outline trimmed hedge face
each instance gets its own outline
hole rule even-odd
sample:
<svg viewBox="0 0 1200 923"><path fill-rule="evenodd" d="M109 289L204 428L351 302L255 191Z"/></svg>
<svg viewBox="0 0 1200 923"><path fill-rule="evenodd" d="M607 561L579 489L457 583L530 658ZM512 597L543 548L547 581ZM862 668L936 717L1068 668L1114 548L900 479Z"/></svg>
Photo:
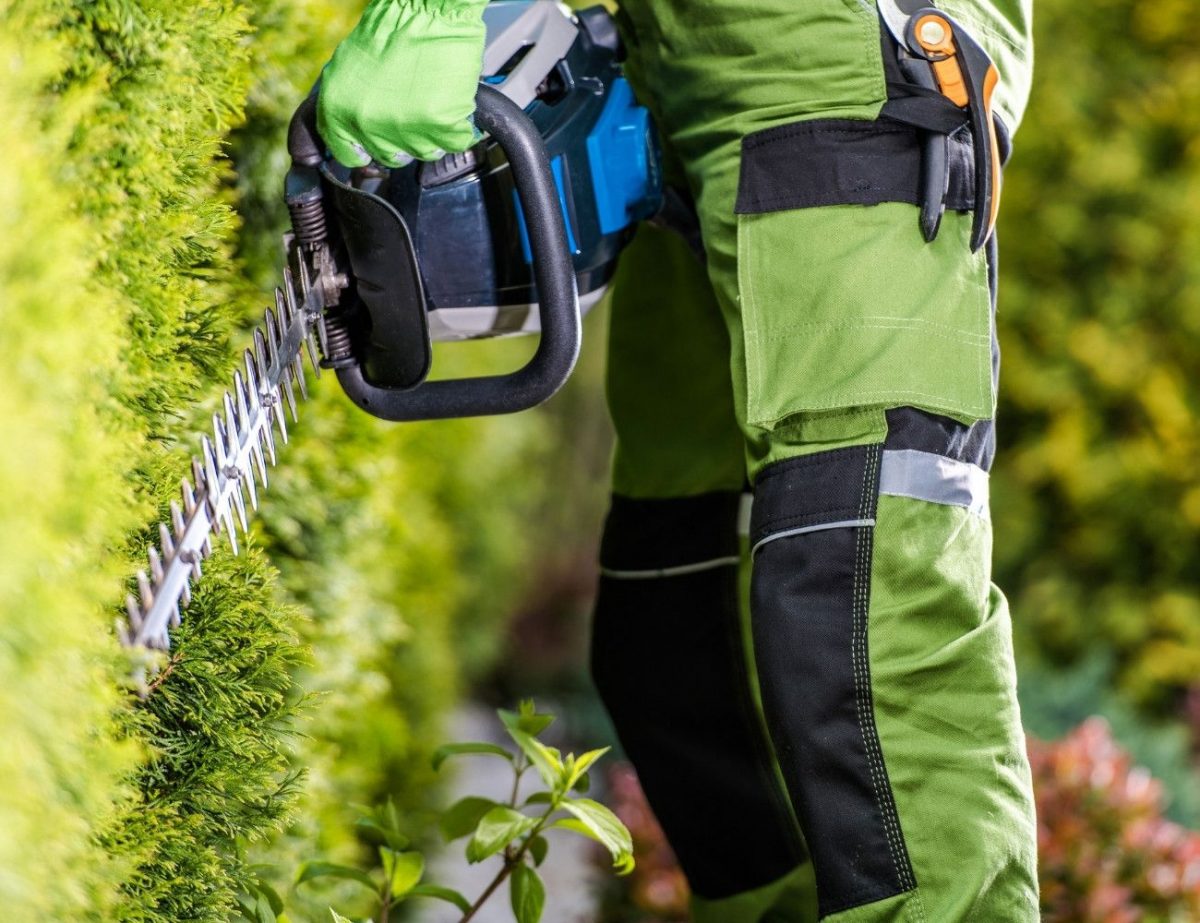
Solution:
<svg viewBox="0 0 1200 923"><path fill-rule="evenodd" d="M284 449L264 504L265 546L284 574L282 593L262 545L234 558L222 547L211 560L159 679L144 703L122 687L130 669L110 627L151 530L176 492L198 434L230 377L249 320L260 312L278 270L284 123L360 5L348 0L279 0L248 7L222 0L65 2L33 0L0 5L0 92L12 161L0 179L0 304L9 352L0 370L3 492L0 496L0 666L4 745L0 750L0 904L11 919L166 921L230 919L252 855L289 865L294 855L355 850L349 805L393 792L415 805L440 717L453 702L465 664L484 658L507 596L501 576L523 551L519 522L531 485L519 477L541 445L539 420L389 428L354 411L327 378ZM222 151L233 141L240 169L236 178ZM303 785L310 785L301 819L290 825Z"/></svg>

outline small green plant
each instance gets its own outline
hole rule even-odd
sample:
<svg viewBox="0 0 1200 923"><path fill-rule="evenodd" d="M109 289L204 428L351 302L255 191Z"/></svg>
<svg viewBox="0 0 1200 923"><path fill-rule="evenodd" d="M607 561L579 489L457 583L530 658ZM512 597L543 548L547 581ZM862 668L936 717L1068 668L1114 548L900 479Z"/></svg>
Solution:
<svg viewBox="0 0 1200 923"><path fill-rule="evenodd" d="M605 748L565 755L538 739L554 720L553 715L537 712L532 701L523 701L516 713L500 709L499 718L515 745L513 750L488 742L451 743L439 748L432 757L435 770L451 758L478 754L508 761L512 774L511 794L505 803L474 795L462 798L441 813L437 824L446 842L468 838L465 851L467 862L478 863L497 855L503 860L494 878L474 901L449 888L423 881L426 860L400 829L400 818L392 803L364 812L357 825L361 833L376 845L379 862L370 869L317 860L305 862L294 879L297 887L319 879L335 878L357 883L374 893L373 923L389 923L393 910L404 901L421 897L447 901L463 912L459 923L471 921L483 905L508 881L511 906L517 923L539 923L545 902L545 887L536 869L545 861L551 843L544 834L557 829L584 836L602 845L610 854L617 874L627 874L634 868L631 833L610 809L587 796L590 768L610 749ZM239 901L243 916L254 923L287 923L279 894L261 881ZM541 784L534 792L522 797L522 780L532 768ZM330 908L334 923L356 922Z"/></svg>

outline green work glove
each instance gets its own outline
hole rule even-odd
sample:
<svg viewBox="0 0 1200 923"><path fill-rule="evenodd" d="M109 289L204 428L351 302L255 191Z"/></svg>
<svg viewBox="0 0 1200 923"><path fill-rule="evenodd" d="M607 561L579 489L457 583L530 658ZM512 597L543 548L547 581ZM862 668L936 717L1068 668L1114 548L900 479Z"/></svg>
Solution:
<svg viewBox="0 0 1200 923"><path fill-rule="evenodd" d="M323 73L318 100L318 130L336 160L348 166L363 166L372 159L386 166L401 166L414 159L435 160L447 152L463 152L478 137L472 121L486 35L481 15L487 0L371 0L357 26L337 48Z"/></svg>

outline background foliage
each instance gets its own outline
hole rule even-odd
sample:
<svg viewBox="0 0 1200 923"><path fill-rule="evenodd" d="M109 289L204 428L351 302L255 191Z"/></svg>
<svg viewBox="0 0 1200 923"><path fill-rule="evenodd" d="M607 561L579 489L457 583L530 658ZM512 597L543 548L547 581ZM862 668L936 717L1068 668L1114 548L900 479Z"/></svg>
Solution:
<svg viewBox="0 0 1200 923"><path fill-rule="evenodd" d="M1061 0L1039 0L1035 20L1038 52L1033 100L1017 139L1001 217L1002 269L1000 324L1003 353L1000 458L994 478L997 578L1011 596L1024 649L1062 663L1097 647L1113 651L1117 683L1140 705L1165 713L1174 710L1200 673L1200 484L1194 460L1200 443L1200 219L1200 59L1187 35L1195 4L1178 0L1151 7L1128 0L1100 0L1085 15Z"/></svg>

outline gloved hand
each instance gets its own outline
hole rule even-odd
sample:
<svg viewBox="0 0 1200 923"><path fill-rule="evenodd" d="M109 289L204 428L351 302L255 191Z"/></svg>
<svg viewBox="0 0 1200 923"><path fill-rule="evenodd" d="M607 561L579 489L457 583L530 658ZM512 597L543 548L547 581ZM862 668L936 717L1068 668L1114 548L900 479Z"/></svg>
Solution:
<svg viewBox="0 0 1200 923"><path fill-rule="evenodd" d="M402 166L413 159L436 160L446 152L463 152L478 137L471 119L475 106L474 99L481 71L485 36L482 12L487 0L371 0L357 26L335 51L322 76L317 108L318 130L336 159L347 166L363 166L373 159L386 166Z"/></svg>

